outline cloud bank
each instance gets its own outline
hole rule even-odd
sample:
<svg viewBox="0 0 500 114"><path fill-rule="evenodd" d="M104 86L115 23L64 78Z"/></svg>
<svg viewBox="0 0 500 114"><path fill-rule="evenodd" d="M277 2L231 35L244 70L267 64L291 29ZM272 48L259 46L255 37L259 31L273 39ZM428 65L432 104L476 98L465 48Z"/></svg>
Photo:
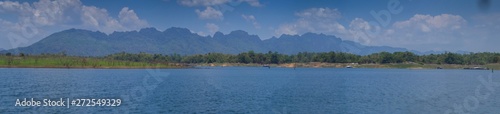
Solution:
<svg viewBox="0 0 500 114"><path fill-rule="evenodd" d="M0 1L0 13L13 14L18 18L14 20L8 20L0 18L0 34L7 34L3 36L0 36L1 48L10 48L24 46L31 44L52 33L62 30L72 28L77 28L101 31L107 33L111 33L114 31L122 31L135 30L149 26L147 21L140 19L135 12L127 7L123 7L116 18L110 15L106 9L93 6L88 6L84 5L78 0L39 0L41 1L31 3L25 2Z"/></svg>
<svg viewBox="0 0 500 114"><path fill-rule="evenodd" d="M321 33L333 35L340 37L346 40L352 40L367 45L387 46L402 47L421 51L438 50L458 51L458 49L471 49L468 51L494 51L491 47L496 46L490 41L500 41L499 39L494 38L495 30L500 30L498 18L500 17L500 14L484 14L476 16L473 21L475 26L472 26L469 21L459 15L449 14L430 15L426 14L416 14L407 19L399 21L393 21L388 27L374 26L369 22L362 18L354 18L346 27L337 21L342 18L341 12L336 9L326 8L310 8L295 13L296 18L295 21L282 24L274 31L277 37L283 34L294 35L299 35L308 32ZM485 44L483 45L476 45L478 44Z"/></svg>

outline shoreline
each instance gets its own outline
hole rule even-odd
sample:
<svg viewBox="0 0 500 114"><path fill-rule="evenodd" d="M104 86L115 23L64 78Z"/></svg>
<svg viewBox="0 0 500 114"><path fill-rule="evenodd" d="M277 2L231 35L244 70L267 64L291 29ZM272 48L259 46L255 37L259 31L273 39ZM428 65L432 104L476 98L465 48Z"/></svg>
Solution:
<svg viewBox="0 0 500 114"><path fill-rule="evenodd" d="M76 67L77 66L73 67L57 66L0 66L0 68L45 68L62 69L178 69L193 68L190 66L171 66L167 67L163 66L158 67L154 66L143 66L145 67L139 66L113 66L95 67L80 67L82 66Z"/></svg>
<svg viewBox="0 0 500 114"><path fill-rule="evenodd" d="M476 69L463 69L465 68L480 67L485 68L489 68L488 70L500 69L500 64L471 65L446 64L426 64L406 63L384 64L368 64L346 63L326 63L313 62L309 63L295 63L273 64L265 64L270 67L289 68L346 68L348 65L352 68L377 68L400 69L438 69L438 67L442 69L457 69L472 70ZM189 64L177 66L100 66L96 67L86 66L68 66L70 67L64 66L20 66L12 65L8 66L4 65L0 65L0 68L44 68L67 69L186 69L198 67L263 67L264 64L260 64L251 63L247 64L241 63L196 63L194 64Z"/></svg>
<svg viewBox="0 0 500 114"><path fill-rule="evenodd" d="M500 69L500 64L496 63L495 64L475 65L471 65L449 64L426 64L408 63L404 63L382 64L368 64L346 63L328 63L313 62L309 63L295 63L273 64L265 64L266 65L271 67L288 68L345 68L349 66L352 68L377 68L400 69L454 69L475 70L479 70L477 69L463 69L466 68L470 68L477 67L488 68L488 70ZM195 64L189 64L190 66L203 67L263 67L264 64L259 64L249 63L251 64L235 63L199 63Z"/></svg>

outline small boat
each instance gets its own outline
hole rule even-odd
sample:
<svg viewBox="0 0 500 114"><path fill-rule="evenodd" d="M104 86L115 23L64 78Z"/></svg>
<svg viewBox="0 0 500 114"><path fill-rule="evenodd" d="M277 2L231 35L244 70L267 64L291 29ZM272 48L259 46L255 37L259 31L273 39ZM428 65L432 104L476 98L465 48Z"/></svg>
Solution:
<svg viewBox="0 0 500 114"><path fill-rule="evenodd" d="M489 68L479 67L473 67L473 69L478 70L489 70Z"/></svg>
<svg viewBox="0 0 500 114"><path fill-rule="evenodd" d="M354 68L351 66L347 66L344 68Z"/></svg>
<svg viewBox="0 0 500 114"><path fill-rule="evenodd" d="M270 68L270 66L268 65L263 65L263 67L266 67Z"/></svg>
<svg viewBox="0 0 500 114"><path fill-rule="evenodd" d="M436 69L444 69L441 67L436 67Z"/></svg>
<svg viewBox="0 0 500 114"><path fill-rule="evenodd" d="M467 67L463 69L474 70L489 70L489 68L479 67Z"/></svg>

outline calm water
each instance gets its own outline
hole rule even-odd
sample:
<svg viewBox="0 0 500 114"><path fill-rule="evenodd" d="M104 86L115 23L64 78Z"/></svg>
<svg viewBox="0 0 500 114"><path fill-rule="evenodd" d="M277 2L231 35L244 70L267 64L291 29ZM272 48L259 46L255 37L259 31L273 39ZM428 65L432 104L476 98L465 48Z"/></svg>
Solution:
<svg viewBox="0 0 500 114"><path fill-rule="evenodd" d="M65 113L120 113L124 112L135 113L147 112L152 113L444 113L448 110L453 111L460 109L465 112L476 113L500 113L500 86L490 83L487 77L492 75L492 82L500 82L500 72L491 74L491 71L461 70L423 70L389 69L297 68L298 69L280 68L240 67L208 67L210 68L149 70L139 69L19 69L0 69L0 113L37 113L42 112ZM47 98L68 98L72 99L81 98L122 98L122 106L116 107L14 107L16 99L23 99L26 98L42 99Z"/></svg>

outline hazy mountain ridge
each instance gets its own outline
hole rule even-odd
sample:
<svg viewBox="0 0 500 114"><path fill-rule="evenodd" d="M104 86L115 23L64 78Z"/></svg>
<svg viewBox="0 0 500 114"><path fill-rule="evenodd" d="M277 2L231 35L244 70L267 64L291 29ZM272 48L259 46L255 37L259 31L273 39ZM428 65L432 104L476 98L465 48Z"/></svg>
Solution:
<svg viewBox="0 0 500 114"><path fill-rule="evenodd" d="M77 29L70 29L55 33L30 46L7 50L2 51L2 53L10 52L15 53L27 53L31 54L52 53L57 53L64 52L69 55L86 56L100 56L122 52L137 53L142 52L164 54L171 54L175 53L183 55L202 54L213 52L235 54L252 50L258 52L276 51L280 53L289 54L295 54L299 52L321 52L338 51L347 52L355 54L364 55L384 51L390 52L401 51L409 51L404 48L397 48L385 46L365 46L355 42L341 39L336 36L312 33L306 33L302 35L283 35L278 38L274 37L266 40L262 40L256 35L251 35L244 31L240 30L233 31L228 34L224 34L220 32L216 32L213 36L201 36L195 33L191 33L189 29L173 27L160 32L154 28L144 28L138 31L116 32L108 35L102 32Z"/></svg>

